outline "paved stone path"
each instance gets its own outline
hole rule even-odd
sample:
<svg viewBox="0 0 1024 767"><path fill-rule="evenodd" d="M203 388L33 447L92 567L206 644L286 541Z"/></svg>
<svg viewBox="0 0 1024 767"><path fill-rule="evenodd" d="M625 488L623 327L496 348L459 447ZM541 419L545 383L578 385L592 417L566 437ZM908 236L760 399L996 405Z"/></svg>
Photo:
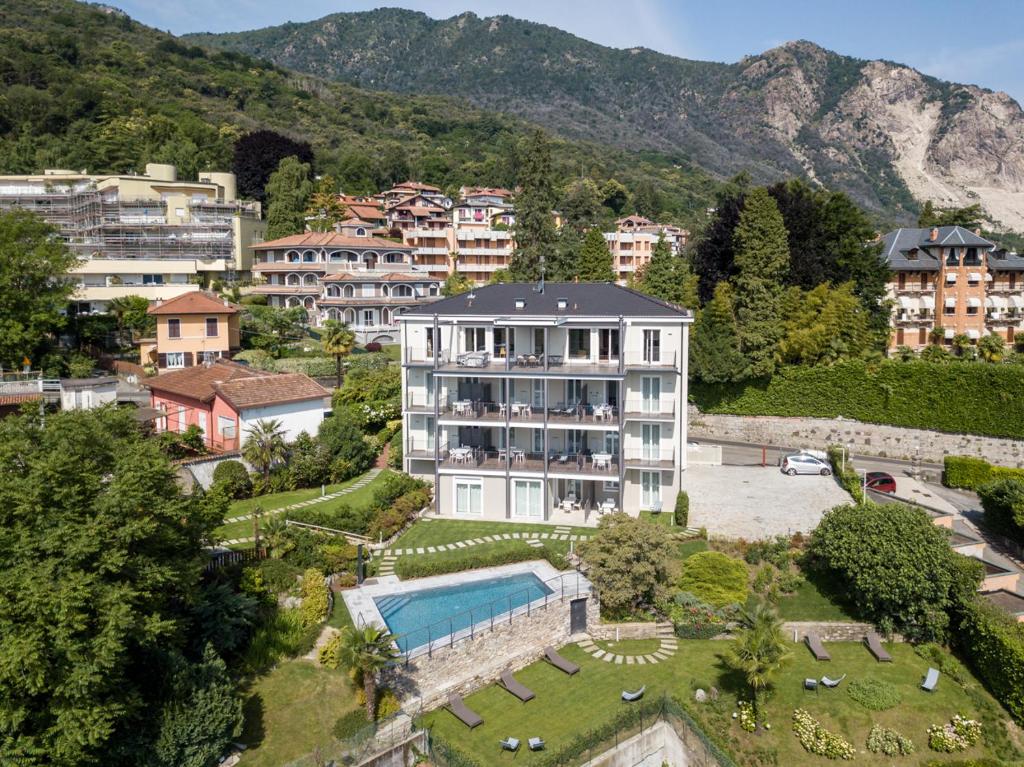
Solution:
<svg viewBox="0 0 1024 767"><path fill-rule="evenodd" d="M267 511L263 513L264 518L292 510L303 508L342 497L364 487L372 481L381 473L382 469L378 468L373 468L363 475L353 484L341 490L335 492ZM224 540L223 545L232 545L255 542L252 536ZM252 519L253 514L246 514L225 519L225 524L241 522Z"/></svg>
<svg viewBox="0 0 1024 767"><path fill-rule="evenodd" d="M496 533L446 544L439 544L423 547L401 547L384 549L381 553L381 566L377 574L381 576L395 575L394 569L399 556L430 554L467 548L487 543L492 543L504 540L522 540L535 549L543 547L543 540L554 540L582 542L590 539L589 535L573 534L568 527L560 526L553 528L551 532L528 532Z"/></svg>
<svg viewBox="0 0 1024 767"><path fill-rule="evenodd" d="M644 655L629 655L612 653L601 649L592 640L586 639L577 643L580 648L595 658L615 664L639 665L654 664L673 656L678 648L678 639L665 637L660 639L660 645L658 650L652 653Z"/></svg>

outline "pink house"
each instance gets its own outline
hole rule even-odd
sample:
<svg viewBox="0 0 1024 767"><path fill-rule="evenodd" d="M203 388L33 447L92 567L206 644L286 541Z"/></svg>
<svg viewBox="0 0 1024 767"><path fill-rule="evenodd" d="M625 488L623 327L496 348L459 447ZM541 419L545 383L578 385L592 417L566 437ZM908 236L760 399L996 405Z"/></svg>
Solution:
<svg viewBox="0 0 1024 767"><path fill-rule="evenodd" d="M330 409L330 392L303 374L277 374L260 371L226 360L219 361L166 373L145 381L151 392L151 407L164 413L157 421L157 430L183 432L192 424L202 429L207 446L212 450L225 451L238 449L245 440L247 430L260 420L275 419L281 423L287 440L292 441L303 431L313 435Z"/></svg>

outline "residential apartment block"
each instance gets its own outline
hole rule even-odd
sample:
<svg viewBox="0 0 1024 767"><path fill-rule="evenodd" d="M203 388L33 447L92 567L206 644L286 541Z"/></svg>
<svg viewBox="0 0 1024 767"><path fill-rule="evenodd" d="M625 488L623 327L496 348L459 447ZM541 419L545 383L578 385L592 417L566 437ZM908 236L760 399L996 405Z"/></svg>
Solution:
<svg viewBox="0 0 1024 767"><path fill-rule="evenodd" d="M371 342L392 343L397 339L398 317L405 311L440 297L441 280L413 263L413 248L400 243L372 236L370 224L357 219L351 219L339 225L337 232L299 234L255 245L256 258L252 268L256 285L248 292L267 295L269 305L281 307L304 307L308 312L310 324L317 326L329 319L347 322L355 332L359 343Z"/></svg>
<svg viewBox="0 0 1024 767"><path fill-rule="evenodd" d="M671 509L686 462L688 333L693 313L614 284L549 283L542 287L517 282L487 286L407 312L400 317L405 471L434 482L436 512L444 517L594 524L601 514L618 508L635 516L643 509Z"/></svg>
<svg viewBox="0 0 1024 767"><path fill-rule="evenodd" d="M140 339L140 360L142 365L154 365L161 372L230 358L240 347L240 330L239 307L211 293L199 291L183 294L167 301L158 300L149 307L148 314L156 318L156 337Z"/></svg>
<svg viewBox="0 0 1024 767"><path fill-rule="evenodd" d="M259 203L238 200L234 173L201 173L199 181L178 181L175 166L149 163L145 175L112 175L49 169L38 175L0 177L0 210L19 208L32 211L58 228L66 243L85 260L74 272L78 282L73 309L82 312L103 312L111 299L137 294L151 300L168 299L197 290L211 279L230 279L247 276L252 258L252 244L263 239L264 226Z"/></svg>
<svg viewBox="0 0 1024 767"><path fill-rule="evenodd" d="M1016 254L996 249L993 243L962 227L940 227L929 229L904 228L888 233L883 237L883 255L892 271L887 293L893 302L891 350L903 346L920 349L935 341L950 344L955 335L965 335L975 341L991 332L999 335L1009 344L1015 343L1024 328L1024 258ZM939 339L933 339L933 332L939 328Z"/></svg>
<svg viewBox="0 0 1024 767"><path fill-rule="evenodd" d="M612 268L620 282L625 283L648 263L660 238L664 237L674 255L679 255L685 245L689 232L676 226L657 224L644 217L635 214L616 220L616 231L604 233L611 252L613 261Z"/></svg>

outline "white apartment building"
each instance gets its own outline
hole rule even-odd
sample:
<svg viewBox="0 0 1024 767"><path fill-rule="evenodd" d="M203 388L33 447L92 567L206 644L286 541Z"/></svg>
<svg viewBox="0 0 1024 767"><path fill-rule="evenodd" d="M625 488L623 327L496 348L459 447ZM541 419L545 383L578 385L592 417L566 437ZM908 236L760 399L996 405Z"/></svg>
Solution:
<svg viewBox="0 0 1024 767"><path fill-rule="evenodd" d="M612 255L612 268L621 284L625 284L649 263L660 238L664 237L673 255L679 255L686 243L689 232L679 227L655 223L644 217L635 214L617 220L615 232L605 232L604 236Z"/></svg>
<svg viewBox="0 0 1024 767"><path fill-rule="evenodd" d="M686 465L688 332L694 317L690 311L610 283L549 283L541 287L523 282L486 286L402 314L401 318L404 449L404 468L410 474L434 481L436 513L446 517L594 525L601 514L618 509L636 516L643 509L671 509Z"/></svg>

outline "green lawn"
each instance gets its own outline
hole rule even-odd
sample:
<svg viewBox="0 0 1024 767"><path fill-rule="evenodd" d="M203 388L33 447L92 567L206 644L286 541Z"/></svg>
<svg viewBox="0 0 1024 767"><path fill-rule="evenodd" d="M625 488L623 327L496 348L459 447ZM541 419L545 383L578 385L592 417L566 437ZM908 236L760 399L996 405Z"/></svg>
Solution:
<svg viewBox="0 0 1024 767"><path fill-rule="evenodd" d="M335 592L332 611L327 621L327 625L336 628L343 629L347 627L353 627L354 623L341 594Z"/></svg>
<svg viewBox="0 0 1024 767"><path fill-rule="evenodd" d="M792 732L791 719L794 708L803 707L830 730L848 739L858 749L857 763L881 767L893 764L896 760L867 753L864 742L873 723L895 728L915 742L918 754L906 764L917 764L927 758L947 759L978 757L985 753L980 745L955 756L934 754L927 749L927 726L946 722L958 711L977 716L977 710L960 686L944 677L933 694L918 689L928 664L916 655L908 644L892 646L893 664L877 664L862 645L855 643L828 643L832 663L816 663L803 645L793 645L793 658L779 679L766 708L771 730L748 735L732 718L737 698L748 696L741 680L721 666L717 657L727 646L723 641L680 641L677 654L657 665L618 665L594 659L572 644L561 653L581 666L581 671L570 678L543 661L517 672L516 677L538 696L524 705L498 685L491 685L466 698L467 705L483 717L484 724L470 731L444 708L427 714L423 721L438 734L481 764L536 764L540 757L523 748L518 754L502 753L497 742L506 737L542 737L553 752L582 731L613 717L625 705L620 699L621 690L647 685L647 696L676 695L683 699L710 735L745 764L822 765L833 763L805 752ZM802 680L807 677L840 676L845 673L848 680L875 677L897 684L903 700L896 708L881 712L869 711L850 699L843 686L816 694L803 691ZM714 685L722 692L718 704L694 704L693 690ZM778 754L768 761L755 760L753 752Z"/></svg>
<svg viewBox="0 0 1024 767"><path fill-rule="evenodd" d="M245 726L239 741L249 746L240 763L246 767L277 767L305 755L326 742L336 720L357 706L355 696L347 677L343 672L326 670L308 661L296 659L284 662L252 683L245 693Z"/></svg>
<svg viewBox="0 0 1024 767"><path fill-rule="evenodd" d="M398 539L392 548L411 548L433 546L477 538L487 535L510 533L554 533L555 526L550 524L539 524L441 519L433 519L426 521L420 520ZM586 527L571 527L571 534L593 536L596 532L596 528Z"/></svg>
<svg viewBox="0 0 1024 767"><path fill-rule="evenodd" d="M834 588L830 588L827 584L817 582L812 576L797 588L793 594L781 596L778 603L778 611L781 619L791 621L838 621L857 620L856 616L851 615L844 606Z"/></svg>
<svg viewBox="0 0 1024 767"><path fill-rule="evenodd" d="M706 540L702 538L697 538L681 542L677 546L678 557L680 560L685 559L694 554L699 552L708 550L708 544Z"/></svg>
<svg viewBox="0 0 1024 767"><path fill-rule="evenodd" d="M677 528L674 524L674 515L670 512L665 511L654 513L643 509L640 513L640 518L649 523L666 527L677 532L682 531L682 528Z"/></svg>

